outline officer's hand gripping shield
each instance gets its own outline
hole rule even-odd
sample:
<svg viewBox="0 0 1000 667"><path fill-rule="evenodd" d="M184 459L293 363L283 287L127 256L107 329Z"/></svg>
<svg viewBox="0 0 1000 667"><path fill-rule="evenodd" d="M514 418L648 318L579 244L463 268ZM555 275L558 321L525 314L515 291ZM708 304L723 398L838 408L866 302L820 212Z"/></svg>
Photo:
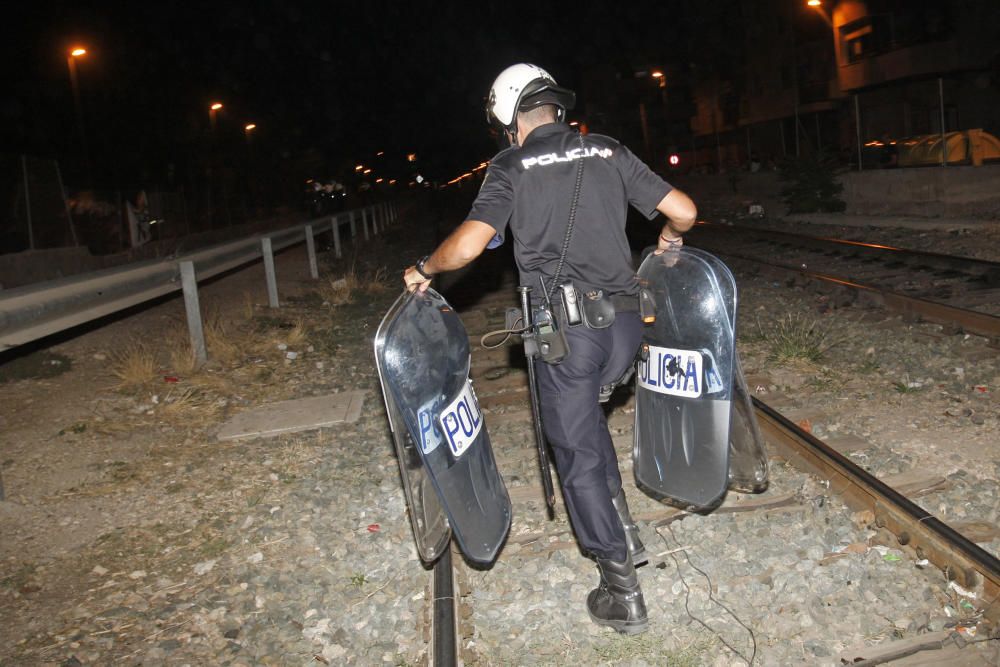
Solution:
<svg viewBox="0 0 1000 667"><path fill-rule="evenodd" d="M637 486L651 497L697 511L709 510L720 504L728 487L754 493L767 487L767 460L735 351L736 289L732 274L720 260L702 251L686 247L647 257L638 271L640 283L655 300L656 322L645 327L636 380L636 408L634 454L634 470Z"/></svg>
<svg viewBox="0 0 1000 667"><path fill-rule="evenodd" d="M511 506L508 493L497 468L483 416L469 380L470 356L468 335L458 315L438 293L430 289L425 292L404 293L387 312L375 336L375 354L417 549L425 563L434 561L447 546L452 530L463 553L472 561L482 564L492 563L510 528Z"/></svg>

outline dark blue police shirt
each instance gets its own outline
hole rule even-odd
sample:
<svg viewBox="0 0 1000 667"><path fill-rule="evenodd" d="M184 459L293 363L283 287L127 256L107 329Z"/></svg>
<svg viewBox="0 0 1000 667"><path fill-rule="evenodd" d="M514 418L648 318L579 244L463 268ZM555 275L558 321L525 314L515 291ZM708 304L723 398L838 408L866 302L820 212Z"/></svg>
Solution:
<svg viewBox="0 0 1000 667"><path fill-rule="evenodd" d="M580 146L580 135L564 124L555 122L535 128L521 147L511 147L494 156L467 220L476 220L492 225L501 239L510 227L521 284L533 287L538 295L540 274L549 283L557 266L567 227L579 160L583 160L583 177L572 237L560 278L572 280L580 291L603 289L606 294L636 294L638 289L625 227L628 203L651 220L657 215L656 205L673 189L624 146L610 137L592 134L583 136L584 147Z"/></svg>

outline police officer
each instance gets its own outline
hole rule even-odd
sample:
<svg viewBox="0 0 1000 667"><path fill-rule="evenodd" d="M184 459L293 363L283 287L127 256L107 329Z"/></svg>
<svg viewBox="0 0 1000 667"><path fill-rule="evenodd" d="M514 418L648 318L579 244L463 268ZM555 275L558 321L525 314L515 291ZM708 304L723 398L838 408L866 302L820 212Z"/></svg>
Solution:
<svg viewBox="0 0 1000 667"><path fill-rule="evenodd" d="M555 280L572 282L579 295L604 296L616 311L611 325L604 328L585 326L564 327L570 352L559 365L540 364L537 369L543 426L554 455L569 515L582 550L595 558L600 574L599 586L588 595L587 607L594 622L628 634L645 631L648 622L645 604L634 565L645 561L645 551L626 503L617 462L600 397L631 368L640 342L642 325L638 312L638 284L625 231L628 204L652 220L660 212L667 218L657 242L659 252L681 245L681 237L695 222L696 209L690 198L661 179L627 149L612 138L594 134L580 135L564 123L565 112L574 106L575 93L559 86L545 70L530 64L516 64L501 72L489 93L487 115L512 144L493 158L479 193L467 218L435 251L404 271L406 288L425 290L435 274L460 268L478 257L486 248L500 245L510 230L521 284L534 287L536 295Z"/></svg>

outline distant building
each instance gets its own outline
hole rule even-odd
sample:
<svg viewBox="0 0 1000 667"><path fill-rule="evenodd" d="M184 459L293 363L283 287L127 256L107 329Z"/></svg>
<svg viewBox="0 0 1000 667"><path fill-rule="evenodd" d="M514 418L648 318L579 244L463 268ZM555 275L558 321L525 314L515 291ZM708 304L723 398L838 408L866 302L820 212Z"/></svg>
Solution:
<svg viewBox="0 0 1000 667"><path fill-rule="evenodd" d="M944 131L981 128L995 135L1000 134L1000 4L994 0L953 0L949 2L912 0L840 0L831 11L837 60L837 83L845 93L858 96L861 120L861 138L864 143L887 135L892 138L941 133L943 102Z"/></svg>
<svg viewBox="0 0 1000 667"><path fill-rule="evenodd" d="M591 128L621 137L632 149L659 167L670 152L680 153L682 168L711 171L750 167L751 163L767 168L785 157L823 152L837 156L843 164L857 164L859 144L877 144L879 140L940 133L943 106L945 131L981 129L1000 137L1000 0L826 0L818 7L807 6L806 0L737 0L732 9L740 15L742 58L709 74L683 62L665 68L663 79L653 80L650 68L599 68L586 73L582 92L588 106L580 111Z"/></svg>

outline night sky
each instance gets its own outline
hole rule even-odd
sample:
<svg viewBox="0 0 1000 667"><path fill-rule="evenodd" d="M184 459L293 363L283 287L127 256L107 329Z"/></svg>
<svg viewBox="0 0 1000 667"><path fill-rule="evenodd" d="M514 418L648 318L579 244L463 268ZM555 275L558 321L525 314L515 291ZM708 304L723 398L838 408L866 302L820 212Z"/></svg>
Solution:
<svg viewBox="0 0 1000 667"><path fill-rule="evenodd" d="M577 87L586 68L606 62L626 73L655 64L710 57L713 46L736 36L724 26L738 3L689 0L608 3L372 2L299 3L264 0L246 5L173 3L19 3L4 45L5 78L12 93L0 101L3 152L57 157L71 175L80 153L66 59L68 47L80 42L90 53L79 61L80 85L88 145L104 188L136 185L135 180L162 181L166 163L185 165L210 139L208 105L216 99L224 103L215 141L236 145L243 141L243 124L256 122L258 149L277 158L312 157L317 169L333 175L346 165L374 160L375 152L386 151L384 169L391 170L391 158L415 151L431 178L449 178L496 152L484 119L483 100L494 77L507 65L527 60L548 69L564 86Z"/></svg>

